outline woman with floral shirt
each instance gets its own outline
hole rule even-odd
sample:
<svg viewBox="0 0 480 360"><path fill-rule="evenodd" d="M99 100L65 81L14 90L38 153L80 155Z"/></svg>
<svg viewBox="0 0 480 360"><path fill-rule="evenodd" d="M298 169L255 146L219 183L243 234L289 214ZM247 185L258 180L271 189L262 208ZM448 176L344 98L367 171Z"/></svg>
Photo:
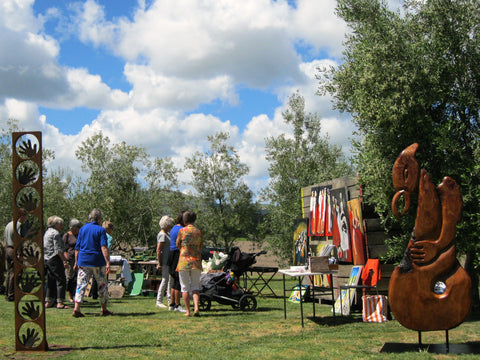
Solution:
<svg viewBox="0 0 480 360"><path fill-rule="evenodd" d="M183 220L185 227L180 230L176 242L177 246L180 250L180 255L177 267L179 273L182 295L185 305L186 311L185 315L190 317L190 297L189 293L192 291L194 307L194 316L199 316L200 281L200 277L202 270L202 262L201 251L203 243L203 234L201 230L197 229L194 225L196 218L196 213L192 211L186 211L183 216Z"/></svg>

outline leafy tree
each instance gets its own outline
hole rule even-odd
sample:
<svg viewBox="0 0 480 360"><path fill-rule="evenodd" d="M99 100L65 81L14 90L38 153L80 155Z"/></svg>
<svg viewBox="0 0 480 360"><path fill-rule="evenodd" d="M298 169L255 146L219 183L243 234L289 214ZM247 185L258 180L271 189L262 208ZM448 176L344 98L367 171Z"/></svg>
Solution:
<svg viewBox="0 0 480 360"><path fill-rule="evenodd" d="M238 154L233 147L227 144L229 134L221 132L207 138L211 147L205 153L197 152L187 159L185 168L193 171L191 184L197 193L198 197L192 199L192 204L198 213L198 225L204 232L204 238L215 246L222 246L229 249L238 237L255 236L256 232L255 219L258 214L257 207L253 202L253 193L241 179L248 173L248 167L240 161Z"/></svg>
<svg viewBox="0 0 480 360"><path fill-rule="evenodd" d="M5 225L12 220L12 205L13 201L12 196L12 155L11 151L12 147L12 132L19 131L16 120L10 119L7 122L6 127L2 128L0 138L0 182L2 185L0 188L0 218L1 224Z"/></svg>
<svg viewBox="0 0 480 360"><path fill-rule="evenodd" d="M350 174L352 174L352 170L344 158L341 147L329 144L328 136L321 136L321 122L317 114L305 113L305 106L304 99L298 91L290 96L287 110L282 114L285 122L292 127L293 137L282 134L277 137L266 138L266 147L267 159L270 164L268 169L270 177L269 186L262 191L262 199L269 203L265 226L272 235L270 242L275 253L286 259L290 258L293 251L293 243L292 239L295 221L302 218L302 204L300 188Z"/></svg>
<svg viewBox="0 0 480 360"><path fill-rule="evenodd" d="M1 224L5 224L11 221L13 211L12 207L13 203L12 174L12 133L23 131L18 125L18 121L15 119L8 119L3 129L2 127L0 138L0 181L2 185L0 189L0 218ZM46 222L47 215L45 213L45 204L48 204L53 194L54 197L57 193L48 191L48 184L47 187L47 191L45 191L45 180L47 173L46 163L54 158L54 151L43 147L42 152L42 165L44 181L44 221Z"/></svg>
<svg viewBox="0 0 480 360"><path fill-rule="evenodd" d="M391 181L392 165L402 149L414 142L420 143L421 151L418 155L421 166L427 170L435 183L439 184L444 176L449 175L460 184L464 205L463 221L457 230L458 247L467 253L466 267L472 278L476 304L478 301L478 271L480 208L478 200L480 193L480 177L479 150L480 70L478 66L480 59L480 3L475 0L408 1L402 13L389 10L385 2L378 0L338 0L337 12L352 29L345 42L344 63L335 69L321 71L321 92L327 91L334 95L336 108L351 113L358 128L358 139L354 144L356 151L355 159L365 190L366 201L374 205L389 229L396 224L391 213L390 206L394 190ZM401 222L403 236L391 238L389 257L397 260L405 247L413 227L413 215Z"/></svg>
<svg viewBox="0 0 480 360"><path fill-rule="evenodd" d="M181 170L176 167L171 158L154 158L149 164L146 179L148 187L147 193L149 200L149 208L152 217L157 224L162 215L171 215L174 219L180 211L188 207L186 196L178 190L180 183L178 179L178 174Z"/></svg>
<svg viewBox="0 0 480 360"><path fill-rule="evenodd" d="M142 190L137 178L140 172L140 164L147 162L144 149L122 143L110 145L110 139L99 132L86 140L79 146L75 153L76 157L82 162L82 170L90 174L88 178L83 185L83 190L76 196L76 202L85 215L83 220L93 207L100 208L104 215L104 219L112 221L115 227L114 238L115 242L114 247L123 244L153 244L155 240L156 229L152 229L152 215L145 206L148 201L147 193Z"/></svg>
<svg viewBox="0 0 480 360"><path fill-rule="evenodd" d="M50 172L44 177L43 184L44 205L43 203L44 218L46 219L50 216L55 215L59 216L65 221L64 231L68 231L68 223L70 219L83 215L78 213L75 205L73 193L75 188L75 184L70 174L65 171L66 170L58 169Z"/></svg>

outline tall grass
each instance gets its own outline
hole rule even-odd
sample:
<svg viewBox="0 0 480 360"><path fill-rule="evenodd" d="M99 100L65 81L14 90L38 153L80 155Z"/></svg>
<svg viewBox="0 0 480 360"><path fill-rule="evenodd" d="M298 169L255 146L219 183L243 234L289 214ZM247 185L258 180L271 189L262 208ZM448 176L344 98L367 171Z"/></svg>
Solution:
<svg viewBox="0 0 480 360"><path fill-rule="evenodd" d="M386 343L414 344L418 341L417 332L405 329L396 320L381 324L363 323L360 314L333 319L330 306L326 304L316 306L317 319L312 319L312 303L305 303L305 328L301 326L299 305L287 302L287 319L284 319L282 298L257 296L258 306L256 311L247 313L213 302L210 312L203 312L199 318L188 318L179 313L156 308L154 298L141 296L133 297L126 296L121 299L112 299L109 307L115 314L109 317L100 317L100 308L97 302L89 298L82 308L86 318L73 318L70 310L46 309L47 339L51 350L47 352L15 352L14 329L14 304L0 300L0 356L6 359L41 359L55 357L66 359L270 359L450 359L459 357L453 354L432 354L425 351L412 351L400 353L379 352ZM480 340L480 322L472 318L449 332L451 344L463 344ZM422 333L423 343L443 344L445 340L445 332ZM277 276L270 283L278 294L282 293L282 276ZM459 355L466 359L477 359L479 355ZM289 279L286 287L291 289L296 283Z"/></svg>

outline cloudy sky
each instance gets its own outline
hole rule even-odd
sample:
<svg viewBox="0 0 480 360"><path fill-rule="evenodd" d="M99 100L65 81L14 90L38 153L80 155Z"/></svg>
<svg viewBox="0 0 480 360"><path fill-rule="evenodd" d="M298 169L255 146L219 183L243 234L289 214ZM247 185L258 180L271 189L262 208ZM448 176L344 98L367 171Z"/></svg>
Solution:
<svg viewBox="0 0 480 360"><path fill-rule="evenodd" d="M341 115L331 110L330 99L314 95L318 85L315 76L317 66L341 63L342 43L347 26L334 15L335 0L98 0L75 1L54 0L1 0L0 6L0 124L3 128L8 118L18 119L21 129L43 132L43 146L55 151L56 159L47 166L51 169L59 167L80 172L74 151L81 142L101 130L114 143L121 141L146 148L148 154L160 157L171 156L180 168L185 157L205 148L207 136L219 131L227 131L243 162L251 168L246 181L255 191L266 185L268 163L264 159L264 138L286 132L281 113L289 96L298 89L305 98L307 111L318 113L322 119L322 127L333 143L341 145L348 154L353 127L348 115Z"/></svg>

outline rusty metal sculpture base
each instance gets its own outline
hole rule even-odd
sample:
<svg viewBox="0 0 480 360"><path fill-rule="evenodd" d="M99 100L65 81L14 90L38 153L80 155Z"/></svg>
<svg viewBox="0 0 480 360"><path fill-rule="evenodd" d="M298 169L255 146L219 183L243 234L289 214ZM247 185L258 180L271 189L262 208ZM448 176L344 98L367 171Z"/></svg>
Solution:
<svg viewBox="0 0 480 360"><path fill-rule="evenodd" d="M412 330L423 331L448 330L461 324L469 313L471 305L471 281L467 272L461 267L456 258L455 237L457 224L461 217L462 199L458 184L449 177L445 177L439 186L435 187L425 169L420 171L415 156L419 144L413 144L403 151L393 166L393 181L397 194L393 197L392 207L394 214L398 216L407 212L410 205L410 194L418 189L418 203L415 227L402 261L394 270L389 285L389 303L395 318L404 326ZM401 213L396 204L403 195L406 205Z"/></svg>

